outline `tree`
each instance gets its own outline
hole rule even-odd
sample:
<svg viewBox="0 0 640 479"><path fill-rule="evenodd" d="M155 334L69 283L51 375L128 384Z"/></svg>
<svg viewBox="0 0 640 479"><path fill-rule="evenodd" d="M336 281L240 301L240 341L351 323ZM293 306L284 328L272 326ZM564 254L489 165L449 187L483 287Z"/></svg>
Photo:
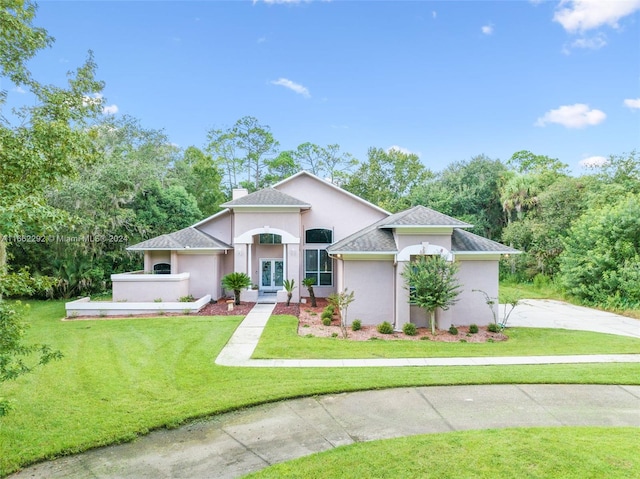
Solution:
<svg viewBox="0 0 640 479"><path fill-rule="evenodd" d="M267 171L267 162L275 157L278 152L279 144L274 138L269 127L265 125L261 125L255 117L246 116L237 120L234 126L225 130L213 129L208 132L208 140L207 151L213 155L216 162L224 172L225 182L230 191L234 188L242 185L254 191L263 186L264 176Z"/></svg>
<svg viewBox="0 0 640 479"><path fill-rule="evenodd" d="M405 153L397 149L384 150L379 148L369 148L368 153L368 161L362 164L341 187L356 195L391 212L398 212L411 206L409 196L413 189L434 175L420 162L418 155L410 153Z"/></svg>
<svg viewBox="0 0 640 479"><path fill-rule="evenodd" d="M311 301L311 306L313 307L317 307L317 303L313 287L314 286L316 281L315 277L309 277L302 280L302 285L306 287L309 293L309 294Z"/></svg>
<svg viewBox="0 0 640 479"><path fill-rule="evenodd" d="M460 286L456 276L458 269L457 263L450 262L440 255L419 255L416 259L407 264L401 274L405 281L405 286L410 292L410 300L419 306L425 309L429 316L431 331L435 336L435 313L437 309L446 310L455 303L460 292Z"/></svg>
<svg viewBox="0 0 640 479"><path fill-rule="evenodd" d="M208 217L221 210L220 205L228 200L221 188L223 172L215 164L211 155L206 154L196 147L190 146L184 152L181 158L177 159L173 164L169 174L171 178L184 187L195 199L198 207L204 217Z"/></svg>
<svg viewBox="0 0 640 479"><path fill-rule="evenodd" d="M247 288L252 284L249 276L246 273L234 272L230 273L223 277L222 282L222 286L226 289L234 291L235 305L240 305L241 290Z"/></svg>
<svg viewBox="0 0 640 479"><path fill-rule="evenodd" d="M331 144L324 147L308 142L300 145L291 153L301 167L317 176L327 179L333 183L340 184L345 180L352 169L358 164L357 160L348 153L341 153L339 144Z"/></svg>
<svg viewBox="0 0 640 479"><path fill-rule="evenodd" d="M560 256L560 280L569 293L590 304L606 307L635 308L640 307L640 218L640 194L630 193L612 204L590 209L574 223L564 243L565 250Z"/></svg>
<svg viewBox="0 0 640 479"><path fill-rule="evenodd" d="M108 117L93 126L95 141L103 154L90 165L78 164L75 177L63 178L44 196L49 207L64 214L68 220L50 225L52 236L62 239L37 245L17 243L11 245L12 263L19 267L28 265L34 273L58 277L59 282L53 291L54 295L65 297L102 291L108 286L111 274L141 268L140 254L126 251L125 247L148 238L186 227L203 218L195 200L180 183L181 179L168 173L170 166L175 164L179 152L162 131L144 129L136 119L125 116L120 118ZM36 235L38 230L25 226L27 232Z"/></svg>
<svg viewBox="0 0 640 479"><path fill-rule="evenodd" d="M328 299L329 304L331 305L339 311L341 316L341 324L340 324L342 335L345 340L348 336L347 327L348 323L347 314L348 310L348 306L355 300L355 294L354 290L349 293L346 287L345 290L341 292L330 295Z"/></svg>
<svg viewBox="0 0 640 479"><path fill-rule="evenodd" d="M500 197L499 188L503 177L507 171L505 166L498 160L493 160L483 155L478 155L467 161L454 162L433 178L418 186L411 192L411 203L426 206L474 225L472 232L499 241L504 223L504 219Z"/></svg>
<svg viewBox="0 0 640 479"><path fill-rule="evenodd" d="M290 306L290 303L293 295L293 291L295 288L295 280L293 279L285 279L283 282L283 286L287 293L287 299L286 306Z"/></svg>
<svg viewBox="0 0 640 479"><path fill-rule="evenodd" d="M33 96L32 106L26 106L16 111L14 116L6 116L1 112L8 94L0 91L0 283L6 287L8 271L5 238L23 235L27 226L42 234L65 216L44 202L44 192L62 177L74 174L79 163L91 161L97 157L97 151L92 142L93 136L89 124L102 109L100 93L104 85L95 79L96 66L90 52L85 63L69 76L67 88L41 84L33 78L26 64L41 49L54 42L44 29L33 26L37 6L32 1L4 0L0 12L0 80L6 78L17 87L23 88ZM61 354L41 345L28 345L24 343L24 324L20 312L3 301L0 291L0 383L31 371L33 366L27 364L28 357L36 365L58 358ZM16 289L29 287L29 274L12 278L17 280ZM6 413L6 401L0 407L1 413Z"/></svg>

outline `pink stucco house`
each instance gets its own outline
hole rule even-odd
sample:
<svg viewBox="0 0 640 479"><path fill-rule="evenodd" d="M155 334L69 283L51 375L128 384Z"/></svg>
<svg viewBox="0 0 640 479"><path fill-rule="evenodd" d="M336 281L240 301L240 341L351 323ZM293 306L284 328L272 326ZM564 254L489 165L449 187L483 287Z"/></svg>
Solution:
<svg viewBox="0 0 640 479"><path fill-rule="evenodd" d="M399 330L406 321L423 327L428 322L424 311L411 304L401 273L412 256L423 254L441 254L459 263L459 279L462 289L458 302L447 311L438 311L438 327L447 329L449 325L486 324L494 319L483 295L472 290L483 290L492 298L498 295L498 261L501 255L517 253L514 249L465 231L471 225L422 206L392 214L322 179L303 171L268 188L249 194L244 190L235 190L231 201L224 204L222 211L187 228L160 236L129 247L129 251L144 251L144 272L153 274L127 273L113 276L113 301L152 301L157 298L172 302L183 296L222 298L226 293L221 286L221 277L230 272L245 272L251 277L254 287L242 293L243 301L286 301L286 294L282 286L284 279L295 279L294 303L307 294L300 281L308 276L316 279L315 296L324 297L347 288L355 293L355 301L349 306L349 319L361 319L363 324L377 324L388 320Z"/></svg>

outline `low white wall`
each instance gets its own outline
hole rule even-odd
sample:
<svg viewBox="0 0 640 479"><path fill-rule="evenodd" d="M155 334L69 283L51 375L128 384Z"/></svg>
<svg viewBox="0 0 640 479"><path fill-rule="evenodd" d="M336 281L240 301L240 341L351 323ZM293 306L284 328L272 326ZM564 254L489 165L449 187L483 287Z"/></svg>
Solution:
<svg viewBox="0 0 640 479"><path fill-rule="evenodd" d="M190 273L187 272L175 274L144 274L142 271L116 274L111 274L113 301L116 302L120 301L135 302L152 302L157 299L161 299L165 302L176 302L182 297L189 296L189 291Z"/></svg>
<svg viewBox="0 0 640 479"><path fill-rule="evenodd" d="M66 316L72 318L78 316L104 316L150 314L158 314L173 313L186 314L200 311L211 299L211 295L207 295L193 302L109 302L99 301L93 302L87 297L71 302L65 304Z"/></svg>

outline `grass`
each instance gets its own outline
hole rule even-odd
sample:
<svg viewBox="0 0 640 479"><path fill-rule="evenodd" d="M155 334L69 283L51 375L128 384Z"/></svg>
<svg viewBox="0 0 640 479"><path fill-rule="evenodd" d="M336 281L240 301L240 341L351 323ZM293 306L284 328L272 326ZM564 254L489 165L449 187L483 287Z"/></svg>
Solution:
<svg viewBox="0 0 640 479"><path fill-rule="evenodd" d="M65 358L17 380L0 384L1 394L14 402L14 410L0 421L0 475L5 475L31 463L104 445L127 441L156 428L175 427L190 420L262 403L298 397L368 389L436 385L537 383L640 384L640 364L614 364L409 368L235 368L216 366L213 361L240 321L240 317L174 317L60 322L64 312L63 302L33 302L29 318L32 325L27 338L28 342L45 342L63 351Z"/></svg>
<svg viewBox="0 0 640 479"><path fill-rule="evenodd" d="M253 357L258 358L334 359L357 358L450 357L471 356L519 356L589 354L613 354L640 353L640 339L599 333L556 329L522 328L510 328L505 331L510 340L496 343L453 343L429 341L399 341L390 340L368 341L347 341L336 338L327 338L300 336L297 333L297 318L290 316L272 316L267 324Z"/></svg>
<svg viewBox="0 0 640 479"><path fill-rule="evenodd" d="M253 479L287 478L322 479L379 478L447 478L451 477L503 479L519 478L608 479L640 477L640 445L637 428L622 428L567 427L563 428L528 428L457 432L414 436L345 446L273 466L245 477Z"/></svg>

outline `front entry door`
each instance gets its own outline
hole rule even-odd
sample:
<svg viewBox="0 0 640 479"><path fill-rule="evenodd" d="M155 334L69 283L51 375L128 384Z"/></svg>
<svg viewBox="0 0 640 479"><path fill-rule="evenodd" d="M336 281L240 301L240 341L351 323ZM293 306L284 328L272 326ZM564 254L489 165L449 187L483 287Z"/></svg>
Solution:
<svg viewBox="0 0 640 479"><path fill-rule="evenodd" d="M261 275L260 290L267 291L277 291L282 289L283 281L283 260L275 259L261 259Z"/></svg>

